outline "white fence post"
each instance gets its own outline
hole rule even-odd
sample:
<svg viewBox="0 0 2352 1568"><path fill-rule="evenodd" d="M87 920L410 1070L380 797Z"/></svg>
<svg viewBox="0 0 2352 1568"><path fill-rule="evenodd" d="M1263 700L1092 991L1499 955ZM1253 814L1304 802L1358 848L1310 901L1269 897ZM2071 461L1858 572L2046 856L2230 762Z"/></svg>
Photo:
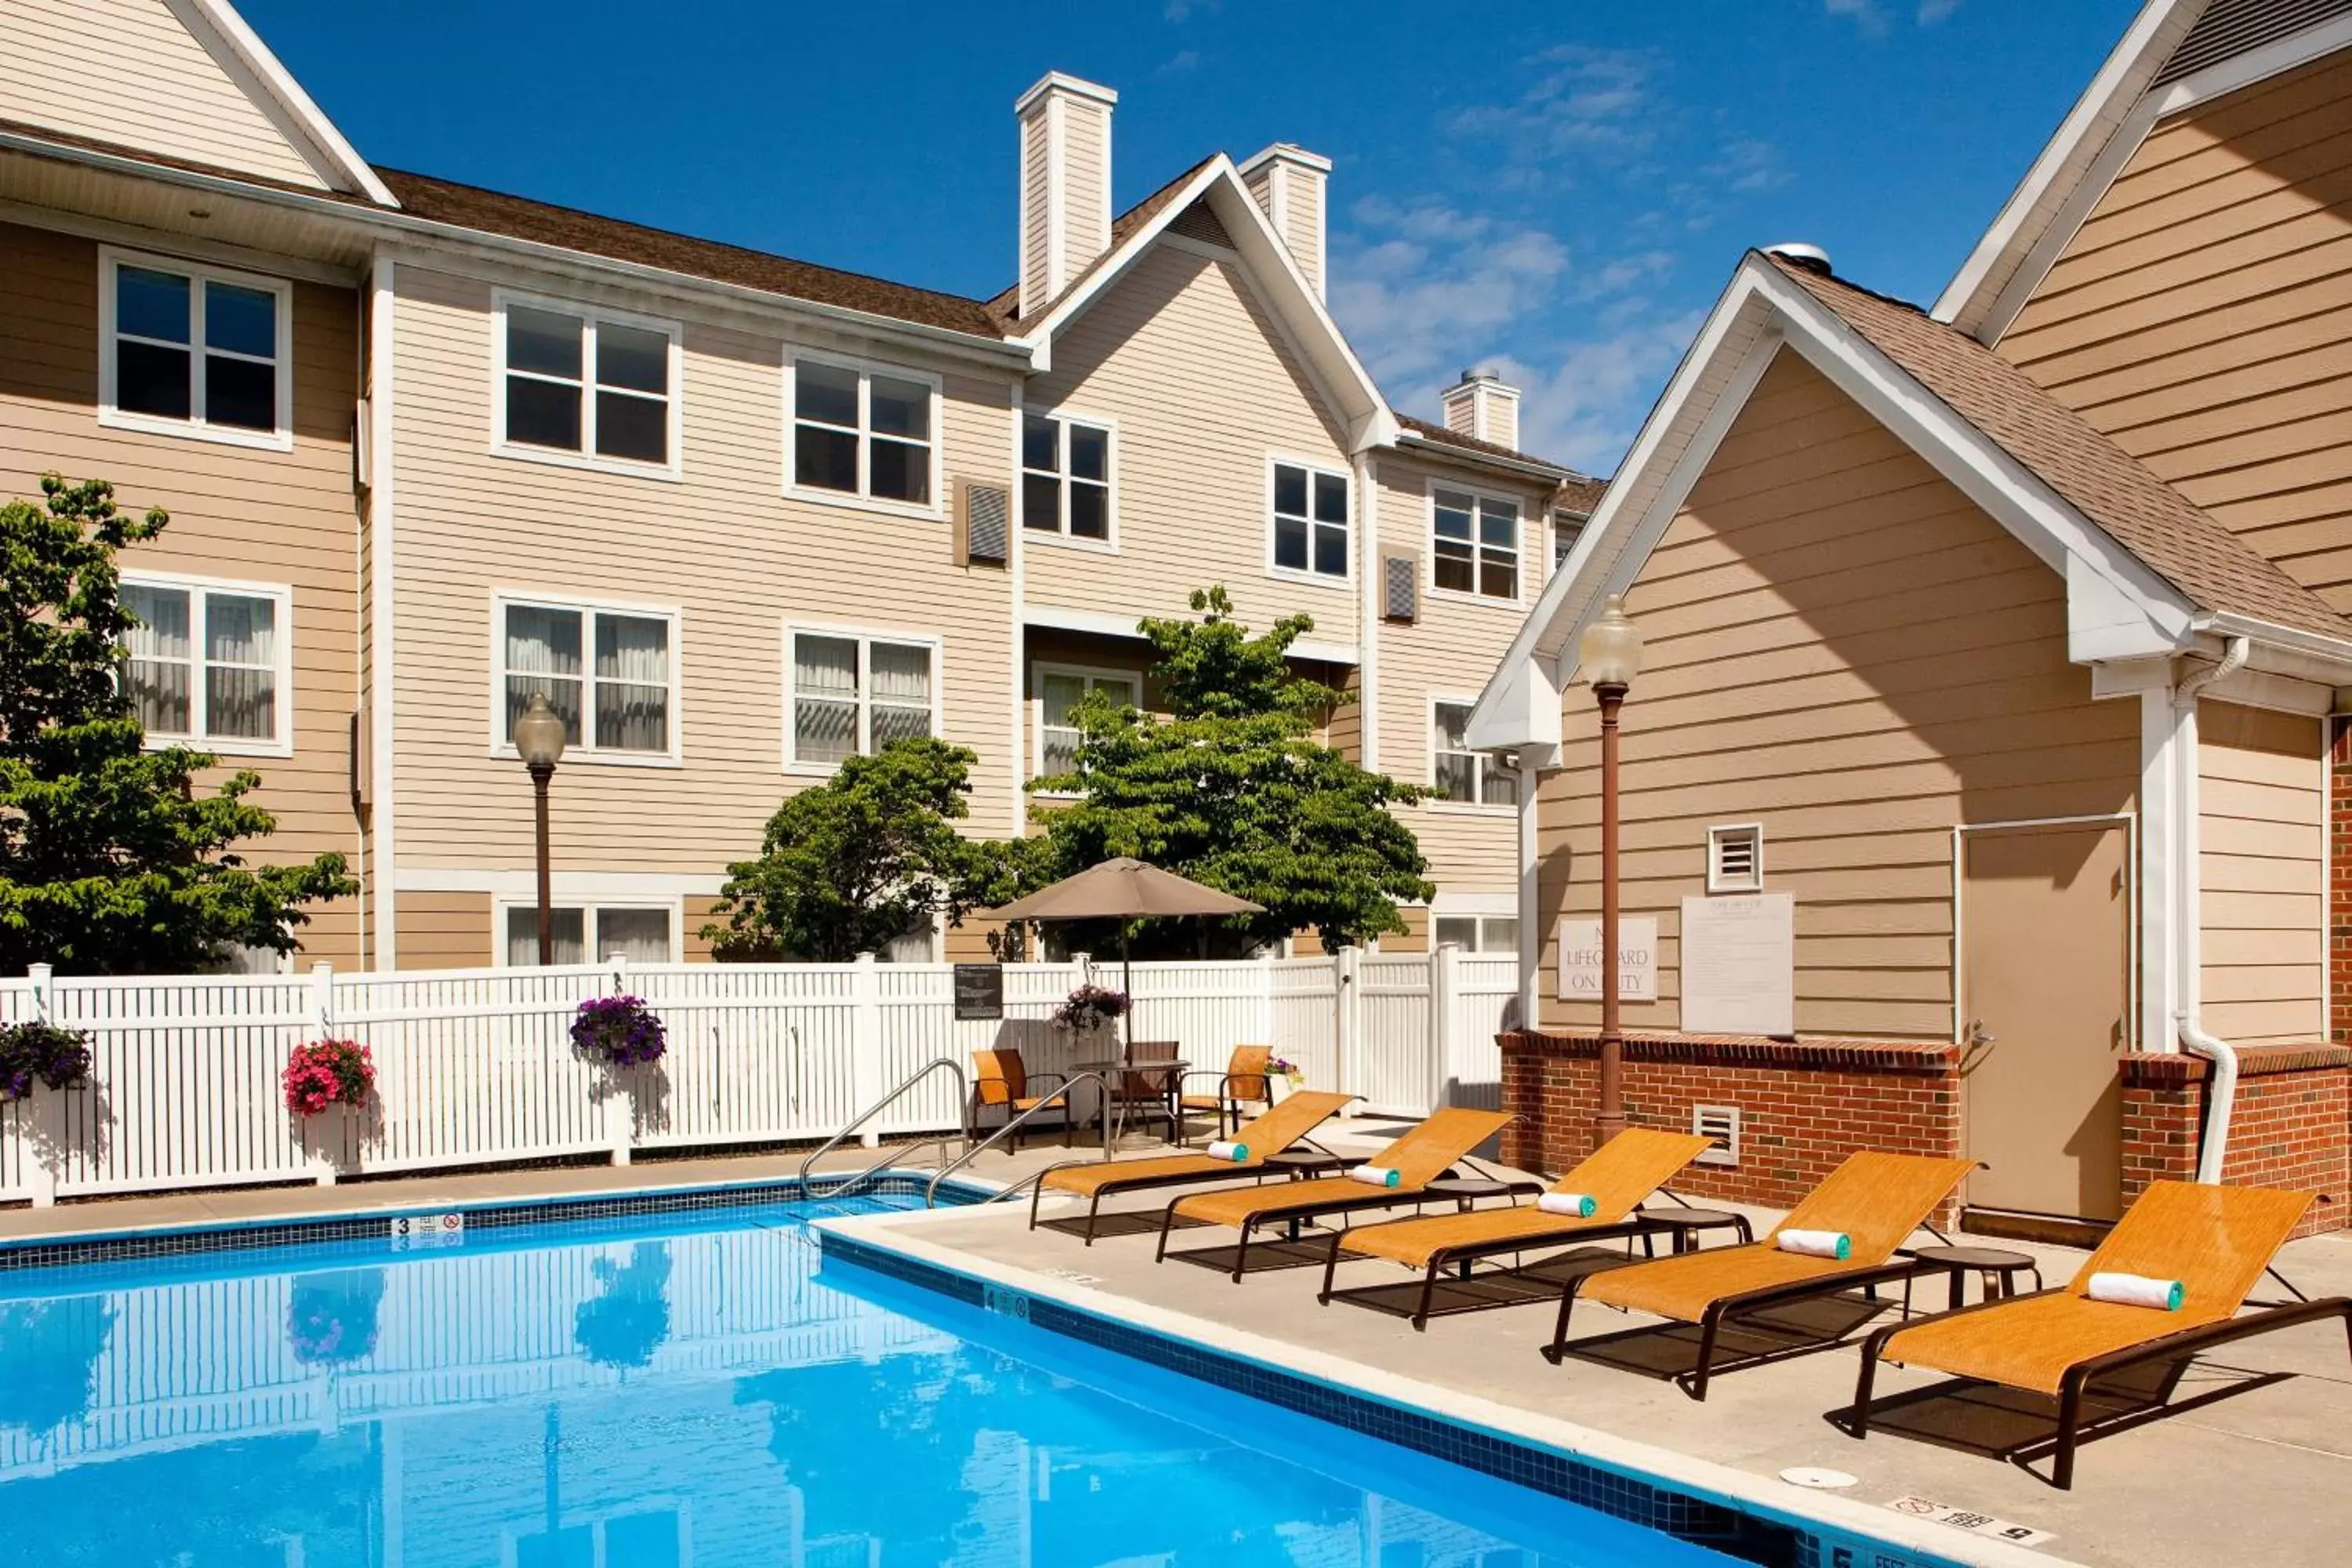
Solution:
<svg viewBox="0 0 2352 1568"><path fill-rule="evenodd" d="M1352 944L1339 948L1334 958L1334 987L1333 1089L1340 1093L1360 1092L1363 1006L1361 986L1361 948Z"/></svg>
<svg viewBox="0 0 2352 1568"><path fill-rule="evenodd" d="M876 955L870 952L856 955L853 976L854 1014L850 1058L854 1114L863 1113L880 1094L879 1069L885 1047L882 1034L880 984ZM874 1149L879 1142L878 1131L870 1125L860 1136L861 1146Z"/></svg>
<svg viewBox="0 0 2352 1568"><path fill-rule="evenodd" d="M1433 954L1430 1005L1432 1088L1430 1102L1433 1111L1448 1104L1454 1051L1454 1037L1458 1032L1459 948L1451 942L1440 945Z"/></svg>
<svg viewBox="0 0 2352 1568"><path fill-rule="evenodd" d="M604 1131L614 1166L625 1166L631 1163L633 1137L632 1095L620 1091L618 1086L608 1082L608 1092L604 1106ZM625 953L614 952L605 955L604 994L616 996L629 994L627 973L628 962Z"/></svg>
<svg viewBox="0 0 2352 1568"><path fill-rule="evenodd" d="M59 1172L64 1157L65 1112L62 1093L36 1085L31 1091L32 1107L19 1106L19 1155L25 1164L31 1189L31 1205L37 1208L55 1205ZM51 1023L50 989L53 967L46 963L28 965L34 1021ZM39 1137L28 1137L27 1120L37 1123ZM25 1113L29 1108L35 1114L28 1119Z"/></svg>
<svg viewBox="0 0 2352 1568"><path fill-rule="evenodd" d="M1254 1025L1251 1039L1276 1047L1275 1054L1284 1056L1290 1055L1276 1038L1276 950L1269 948L1259 952L1255 976L1256 990L1254 998Z"/></svg>
<svg viewBox="0 0 2352 1568"><path fill-rule="evenodd" d="M334 1037L333 968L331 963L321 961L312 963L310 973L309 985L312 1024L321 1038Z"/></svg>

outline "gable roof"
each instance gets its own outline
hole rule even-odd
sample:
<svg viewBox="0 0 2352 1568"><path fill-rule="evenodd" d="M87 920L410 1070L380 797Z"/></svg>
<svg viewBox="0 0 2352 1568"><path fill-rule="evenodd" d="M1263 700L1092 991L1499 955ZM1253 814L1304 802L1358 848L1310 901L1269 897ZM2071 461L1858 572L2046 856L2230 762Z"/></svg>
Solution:
<svg viewBox="0 0 2352 1568"><path fill-rule="evenodd" d="M2302 586L2004 359L1959 331L1932 320L1918 307L1868 291L1775 256L1766 261L1828 308L1925 388L1992 440L2198 607L2337 638L2352 638L2352 625L2307 588Z"/></svg>
<svg viewBox="0 0 2352 1568"><path fill-rule="evenodd" d="M1564 465L1523 451L1455 432L1444 425L1398 413L1396 419L1405 437L1451 448L1449 455L1475 462L1482 459L1517 471L1537 470L1563 488L1556 504L1587 515L1604 484Z"/></svg>
<svg viewBox="0 0 2352 1568"><path fill-rule="evenodd" d="M398 205L395 196L227 0L186 0L203 25L191 30L208 49L226 52L257 81L260 89L309 148L309 161L331 188L356 194L382 205Z"/></svg>

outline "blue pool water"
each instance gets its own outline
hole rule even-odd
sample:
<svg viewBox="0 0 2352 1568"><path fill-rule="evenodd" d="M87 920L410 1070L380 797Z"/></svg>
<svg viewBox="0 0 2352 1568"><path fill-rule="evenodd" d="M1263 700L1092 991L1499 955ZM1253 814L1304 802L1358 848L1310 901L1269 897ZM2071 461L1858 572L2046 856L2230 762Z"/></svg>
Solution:
<svg viewBox="0 0 2352 1568"><path fill-rule="evenodd" d="M734 1207L471 1231L458 1247L401 1253L376 1238L0 1273L0 1562L193 1568L980 1568L1290 1564L1302 1568L1556 1568L1729 1561L1597 1513L845 1266L823 1267L803 1220L910 1201L876 1199Z"/></svg>

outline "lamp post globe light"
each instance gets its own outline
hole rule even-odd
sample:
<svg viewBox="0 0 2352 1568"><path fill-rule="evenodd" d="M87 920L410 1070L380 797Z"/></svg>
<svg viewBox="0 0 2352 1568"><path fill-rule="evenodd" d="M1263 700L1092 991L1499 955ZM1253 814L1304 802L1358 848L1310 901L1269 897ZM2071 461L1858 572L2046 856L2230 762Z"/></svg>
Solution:
<svg viewBox="0 0 2352 1568"><path fill-rule="evenodd" d="M553 931L551 885L549 813L549 789L551 776L566 748L566 723L543 692L533 692L515 720L510 738L533 783L535 802L538 962L543 966L551 964L553 957Z"/></svg>
<svg viewBox="0 0 2352 1568"><path fill-rule="evenodd" d="M1580 639L1580 669L1591 685L1599 709L1601 782L1601 1014L1595 1149L1624 1129L1622 1097L1622 1037L1621 1018L1619 742L1620 713L1631 686L1641 669L1643 644L1639 631L1625 615L1622 595L1607 598L1601 615L1586 626Z"/></svg>

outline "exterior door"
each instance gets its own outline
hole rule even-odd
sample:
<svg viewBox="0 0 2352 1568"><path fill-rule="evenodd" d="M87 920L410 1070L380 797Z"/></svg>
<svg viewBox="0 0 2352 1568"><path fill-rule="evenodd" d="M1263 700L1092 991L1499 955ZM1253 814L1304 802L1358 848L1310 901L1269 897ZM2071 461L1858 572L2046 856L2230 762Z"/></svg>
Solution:
<svg viewBox="0 0 2352 1568"><path fill-rule="evenodd" d="M1969 1155L1987 1166L1971 1175L1966 1197L1978 1207L2111 1219L2120 1213L2120 1094L2116 1057L2129 1047L2131 890L2128 877L2128 835L2122 822L1975 827L1961 833L1961 1029L1965 1126Z"/></svg>

